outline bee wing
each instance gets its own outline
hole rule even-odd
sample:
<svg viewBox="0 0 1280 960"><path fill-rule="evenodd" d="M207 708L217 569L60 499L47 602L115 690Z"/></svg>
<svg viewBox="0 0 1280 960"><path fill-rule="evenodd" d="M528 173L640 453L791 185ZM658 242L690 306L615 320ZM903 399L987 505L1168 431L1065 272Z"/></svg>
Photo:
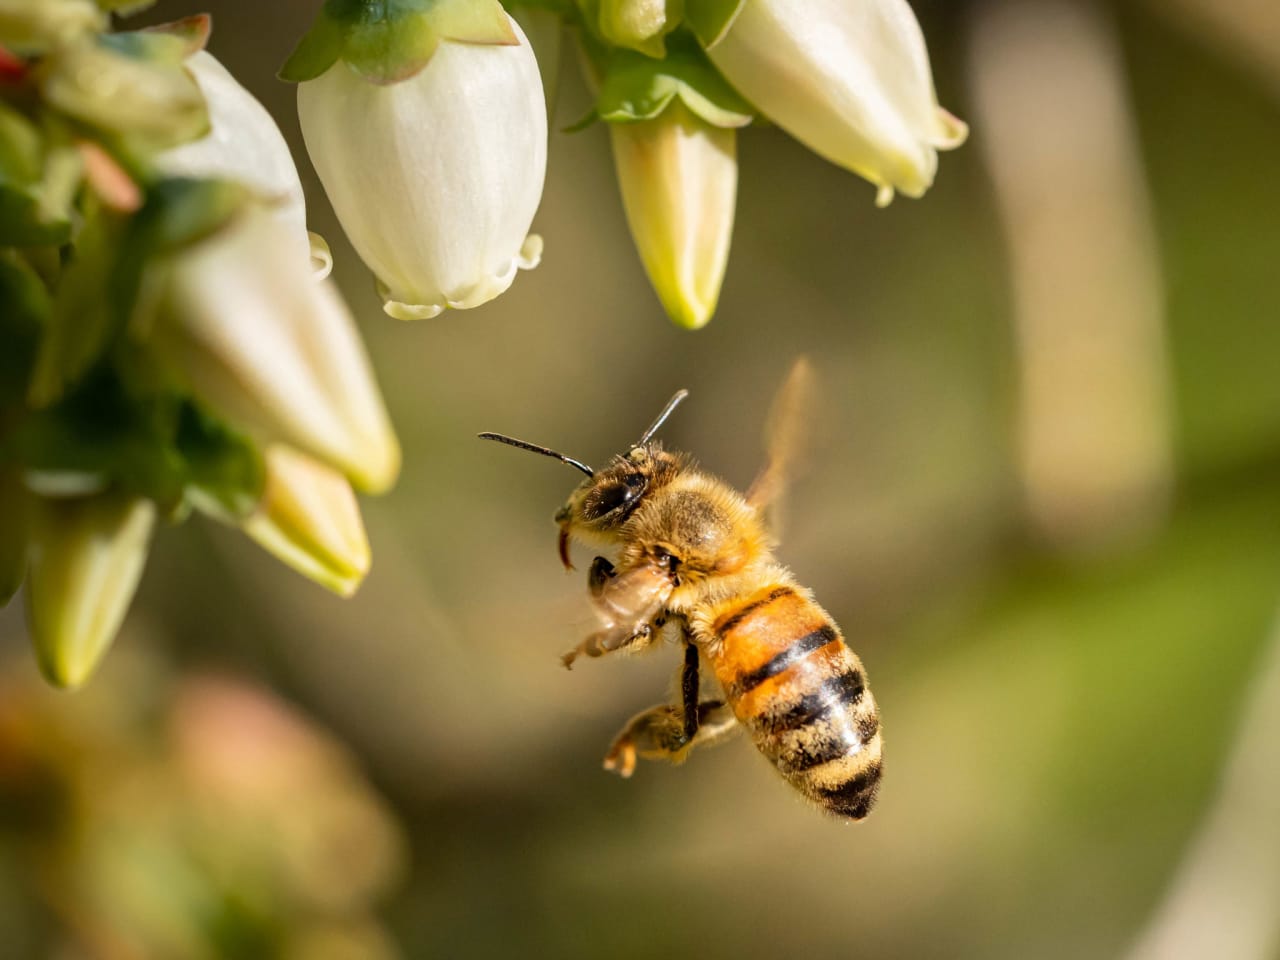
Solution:
<svg viewBox="0 0 1280 960"><path fill-rule="evenodd" d="M766 460L747 492L748 502L758 510L770 509L769 524L776 534L779 525L779 501L798 468L804 442L805 426L810 417L815 386L813 368L806 357L801 356L794 362L786 379L774 399L766 425Z"/></svg>

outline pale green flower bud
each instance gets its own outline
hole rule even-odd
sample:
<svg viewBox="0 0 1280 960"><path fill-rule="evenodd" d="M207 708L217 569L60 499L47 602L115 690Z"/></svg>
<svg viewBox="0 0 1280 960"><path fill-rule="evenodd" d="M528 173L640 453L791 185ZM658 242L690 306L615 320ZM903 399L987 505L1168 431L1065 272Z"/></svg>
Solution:
<svg viewBox="0 0 1280 960"><path fill-rule="evenodd" d="M93 0L0 0L0 44L18 53L42 53L52 48L106 28L108 18Z"/></svg>
<svg viewBox="0 0 1280 960"><path fill-rule="evenodd" d="M311 243L306 227L305 197L299 175L285 139L270 114L210 53L200 50L188 57L184 64L197 83L207 105L210 129L204 137L171 149L156 157L156 167L168 176L233 180L243 183L267 203L290 230L291 241L302 258L311 256Z"/></svg>
<svg viewBox="0 0 1280 960"><path fill-rule="evenodd" d="M164 149L207 133L208 117L200 90L193 77L173 62L128 56L105 45L86 40L57 49L42 66L42 93L49 104L79 121L145 149ZM182 42L175 39L170 42L176 47Z"/></svg>
<svg viewBox="0 0 1280 960"><path fill-rule="evenodd" d="M242 523L242 528L252 538L288 566L343 597L353 595L371 566L370 548L354 493L345 477L317 461L286 446L277 444L266 450L266 485L258 509Z"/></svg>
<svg viewBox="0 0 1280 960"><path fill-rule="evenodd" d="M932 185L937 165L937 150L958 147L968 135L965 124L938 106L923 34L906 0L745 0L720 37L703 37L709 56L727 79L771 120L821 156L868 179L879 188L877 203L885 206L897 191L918 198Z"/></svg>
<svg viewBox="0 0 1280 960"><path fill-rule="evenodd" d="M90 675L116 635L135 592L144 566L157 510L151 501L107 494L85 498L59 499L31 498L32 508L26 586L26 604L30 631L40 667L50 682L63 687L79 687Z"/></svg>
<svg viewBox="0 0 1280 960"><path fill-rule="evenodd" d="M518 268L534 268L541 256L542 238L528 233L543 187L547 145L546 108L537 64L529 43L513 20L509 22L519 42L512 45L470 44L443 40L423 68L406 78L383 84L370 82L340 60L315 79L298 84L299 115L307 149L343 227L362 259L376 275L387 314L402 319L433 317L447 308L473 308L508 289Z"/></svg>
<svg viewBox="0 0 1280 960"><path fill-rule="evenodd" d="M150 335L157 350L211 410L267 439L288 443L340 469L361 489L380 493L393 483L399 470L400 450L351 314L330 280L314 280L307 264L295 256L285 227L265 210L250 204L219 230L180 253L168 268L160 315Z"/></svg>
<svg viewBox="0 0 1280 960"><path fill-rule="evenodd" d="M669 316L680 325L695 329L705 325L714 312L728 260L736 197L737 174L735 130L707 124L677 99L655 119L609 125L618 179L631 232L648 276Z"/></svg>
<svg viewBox="0 0 1280 960"><path fill-rule="evenodd" d="M680 4L665 0L592 0L584 6L584 12L594 23L602 37L611 45L625 47L642 52L649 56L661 58L665 53L664 37L680 23Z"/></svg>

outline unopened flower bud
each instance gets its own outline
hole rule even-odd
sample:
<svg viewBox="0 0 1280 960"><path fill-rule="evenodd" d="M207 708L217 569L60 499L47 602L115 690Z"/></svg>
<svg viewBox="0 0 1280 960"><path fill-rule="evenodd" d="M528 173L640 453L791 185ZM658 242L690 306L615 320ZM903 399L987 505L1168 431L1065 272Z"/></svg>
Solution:
<svg viewBox="0 0 1280 960"><path fill-rule="evenodd" d="M938 106L923 34L906 0L745 0L719 37L701 36L711 59L729 81L770 119L821 156L868 179L879 188L877 203L884 206L897 190L913 198L923 195L935 177L938 150L958 147L968 134L965 124Z"/></svg>
<svg viewBox="0 0 1280 960"><path fill-rule="evenodd" d="M50 49L103 29L107 23L107 17L93 0L0 0L0 46L22 53L43 53Z"/></svg>
<svg viewBox="0 0 1280 960"><path fill-rule="evenodd" d="M361 489L377 493L390 487L398 473L401 453L350 312L331 282L314 280L307 264L295 257L284 225L252 203L216 232L178 254L168 269L166 300L151 335L155 347L209 408L265 438L288 443L340 469Z"/></svg>
<svg viewBox="0 0 1280 960"><path fill-rule="evenodd" d="M344 597L354 594L369 569L372 557L355 495L345 477L321 463L286 446L277 444L266 450L266 485L258 509L242 522L242 528L254 540L286 564L326 588Z"/></svg>
<svg viewBox="0 0 1280 960"><path fill-rule="evenodd" d="M154 504L149 500L106 494L87 498L54 499L33 497L26 586L26 599L29 627L40 667L49 681L61 687L77 687L88 678L117 634L135 592L144 566L156 513Z"/></svg>
<svg viewBox="0 0 1280 960"><path fill-rule="evenodd" d="M371 82L340 60L314 79L299 83L299 116L308 151L342 226L362 259L376 275L387 314L402 319L433 317L447 308L474 308L508 289L518 269L535 267L541 256L542 239L528 232L542 192L547 150L546 108L536 59L519 26L507 18L518 43L506 45L441 41L426 64L409 77L386 83Z"/></svg>
<svg viewBox="0 0 1280 960"><path fill-rule="evenodd" d="M655 119L609 125L618 179L631 232L651 283L670 317L681 326L695 329L704 325L714 313L726 267L734 218L737 180L736 131L709 124L676 100Z"/></svg>

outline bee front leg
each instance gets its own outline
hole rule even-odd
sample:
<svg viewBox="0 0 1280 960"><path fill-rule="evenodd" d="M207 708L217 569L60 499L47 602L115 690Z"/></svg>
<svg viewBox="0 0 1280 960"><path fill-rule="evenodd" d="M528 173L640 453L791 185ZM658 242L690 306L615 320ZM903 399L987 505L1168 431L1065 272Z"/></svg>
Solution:
<svg viewBox="0 0 1280 960"><path fill-rule="evenodd" d="M561 659L566 669L571 669L574 662L579 656L598 657L621 649L638 650L652 643L657 631L654 624L643 624L631 629L610 628L598 631L590 635L579 645L562 655Z"/></svg>
<svg viewBox="0 0 1280 960"><path fill-rule="evenodd" d="M691 737L687 736L684 705L661 704L644 711L632 718L614 740L603 762L604 768L626 778L633 774L638 757L681 764L695 746L705 746L720 740L738 728L736 719L727 705L721 700L709 700L697 704L698 725L696 733Z"/></svg>

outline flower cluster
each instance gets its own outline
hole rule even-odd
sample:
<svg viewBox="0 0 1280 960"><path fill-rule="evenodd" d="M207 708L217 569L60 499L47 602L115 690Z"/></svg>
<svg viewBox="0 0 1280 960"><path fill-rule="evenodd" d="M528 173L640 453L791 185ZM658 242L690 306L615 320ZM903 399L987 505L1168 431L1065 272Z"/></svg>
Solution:
<svg viewBox="0 0 1280 960"><path fill-rule="evenodd" d="M306 232L302 187L284 140L266 111L205 51L207 17L131 34L109 31L108 3L91 0L6 0L0 7L0 529L0 603L23 586L30 631L43 672L56 685L77 686L88 677L115 635L134 594L157 522L181 520L194 510L238 527L281 559L339 593L351 593L369 568L369 551L352 487L378 493L394 483L400 452L352 317L327 274L328 250Z"/></svg>
<svg viewBox="0 0 1280 960"><path fill-rule="evenodd" d="M379 493L398 475L400 452L350 312L328 276L330 251L306 229L305 200L290 152L271 117L204 48L210 23L202 16L147 31L112 32L111 11L146 7L146 0L0 0L0 586L0 603L22 586L39 663L53 683L83 683L114 637L139 581L155 525L197 511L236 526L293 567L340 594L352 593L370 567L369 549L352 489ZM933 182L938 151L960 144L966 127L938 106L922 34L905 0L516 0L495 0L326 0L280 77L298 84L298 112L307 149L345 233L374 274L386 314L408 320L476 306L506 291L519 270L537 265L543 241L530 231L545 177L550 94L564 26L573 28L596 100L588 119L608 123L623 203L640 258L667 313L681 326L700 328L715 311L729 252L737 189L736 131L763 115L819 154L873 182L881 206L899 192L918 198Z"/></svg>
<svg viewBox="0 0 1280 960"><path fill-rule="evenodd" d="M919 198L933 182L938 152L961 144L967 127L937 105L923 34L904 0L517 0L507 5L543 48L539 53L547 76L555 76L560 23L574 27L597 102L589 119L608 122L626 216L644 267L669 316L683 327L700 328L714 313L728 258L737 187L736 130L765 116L818 154L872 182L882 207L898 192ZM533 51L520 25L494 0L403 0L395 4L329 0L281 74L299 83L299 113L309 152L346 232L376 276L387 313L402 318L434 316L445 309L475 306L505 291L519 268L537 264L542 240L528 233L539 199L546 163L546 118Z"/></svg>

